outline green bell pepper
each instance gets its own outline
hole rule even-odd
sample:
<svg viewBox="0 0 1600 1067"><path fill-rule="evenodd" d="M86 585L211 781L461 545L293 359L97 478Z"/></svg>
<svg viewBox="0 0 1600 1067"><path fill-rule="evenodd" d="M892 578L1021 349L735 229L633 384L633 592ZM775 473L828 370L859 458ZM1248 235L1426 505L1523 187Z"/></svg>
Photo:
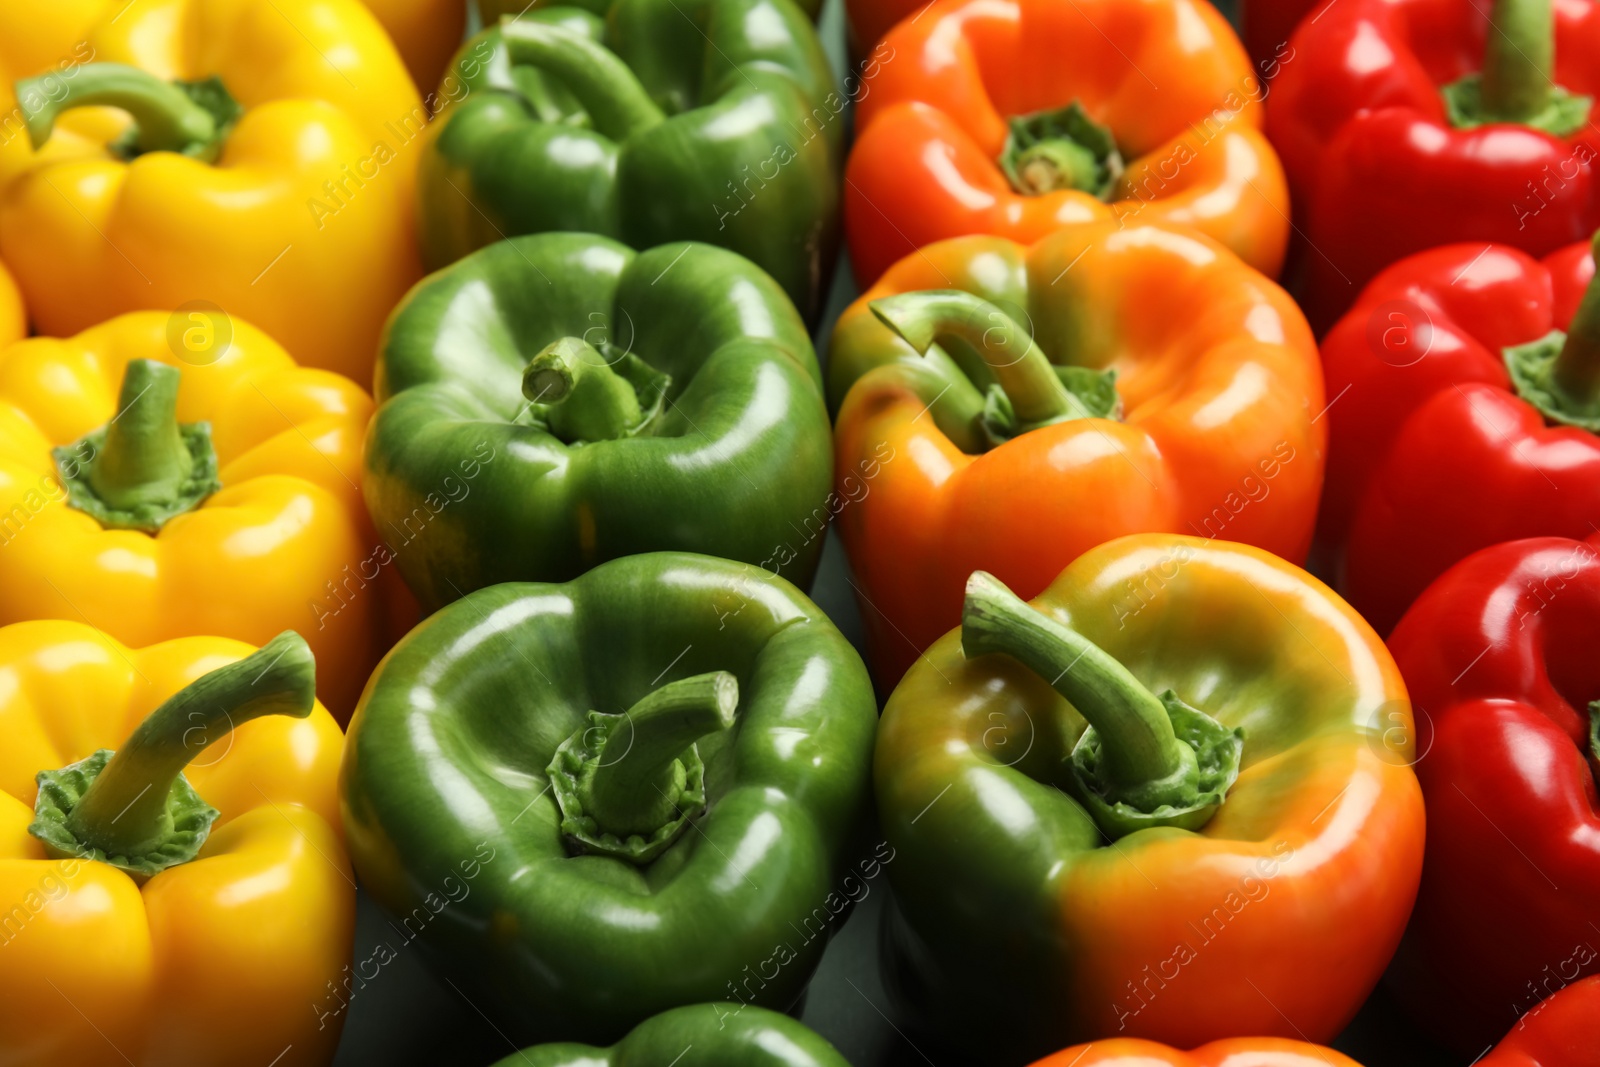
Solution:
<svg viewBox="0 0 1600 1067"><path fill-rule="evenodd" d="M640 249L678 240L698 240L728 248L755 261L781 284L810 322L819 315L837 250L843 107L816 32L805 14L787 0L615 0L604 17L578 7L543 7L489 27L464 45L455 62L452 102L438 117L419 164L420 236L425 264L433 270L506 236L551 231L603 233Z"/></svg>
<svg viewBox="0 0 1600 1067"><path fill-rule="evenodd" d="M857 852L867 800L876 713L870 682L859 656L821 611L789 583L753 566L691 554L657 553L615 559L564 585L505 584L475 592L427 619L390 652L372 678L349 728L341 796L353 862L369 892L417 942L431 964L516 1040L616 1040L642 1020L672 1007L717 1000L786 1009L801 995L844 908L831 906Z"/></svg>
<svg viewBox="0 0 1600 1067"><path fill-rule="evenodd" d="M479 0L478 6L482 23L488 25L506 16L514 16L529 10L538 10L550 7L577 7L603 17L612 5L613 0L569 0L565 3L555 3L550 0L535 0L530 4L520 0ZM814 21L819 17L823 5L821 0L794 0L795 4Z"/></svg>
<svg viewBox="0 0 1600 1067"><path fill-rule="evenodd" d="M698 244L666 245L640 254L597 234L540 234L493 245L418 284L396 310L387 328L376 374L377 411L366 440L364 498L410 588L430 611L480 587L511 580L564 581L609 558L658 549L693 550L754 563L805 586L814 574L831 505L832 445L818 367L805 327L781 290L751 263L725 250Z"/></svg>
<svg viewBox="0 0 1600 1067"><path fill-rule="evenodd" d="M733 1003L691 1005L667 1011L640 1024L620 1042L608 1049L567 1043L545 1045L521 1051L498 1062L492 1067L849 1067L848 1063L828 1042L802 1024L775 1012Z"/></svg>

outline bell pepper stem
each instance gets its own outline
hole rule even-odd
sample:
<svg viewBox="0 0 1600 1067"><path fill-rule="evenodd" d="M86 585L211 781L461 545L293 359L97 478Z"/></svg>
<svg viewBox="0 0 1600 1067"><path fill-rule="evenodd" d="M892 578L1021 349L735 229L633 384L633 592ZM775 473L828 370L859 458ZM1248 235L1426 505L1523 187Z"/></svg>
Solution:
<svg viewBox="0 0 1600 1067"><path fill-rule="evenodd" d="M128 362L120 389L117 415L107 425L104 444L88 465L88 482L102 501L121 510L174 496L193 471L193 458L181 435L176 410L181 374L176 368L150 360L138 359Z"/></svg>
<svg viewBox="0 0 1600 1067"><path fill-rule="evenodd" d="M522 387L525 397L540 408L555 435L568 442L610 440L625 437L637 429L645 417L635 386L612 369L601 352L580 338L565 337L550 344L534 357L524 372Z"/></svg>
<svg viewBox="0 0 1600 1067"><path fill-rule="evenodd" d="M1068 785L1108 840L1149 828L1166 827L1195 830L1204 825L1221 805L1239 773L1243 751L1243 730L1226 726L1183 701L1170 689L1156 697L1119 662L1081 635L1030 607L992 576L979 571L969 577L962 619L962 648L969 657L1001 652L1015 658L1068 700L1089 724L1070 753Z"/></svg>
<svg viewBox="0 0 1600 1067"><path fill-rule="evenodd" d="M593 40L553 24L507 17L502 19L500 29L512 63L537 67L555 77L570 91L586 111L596 132L618 142L664 121L665 117L629 67L613 52Z"/></svg>
<svg viewBox="0 0 1600 1067"><path fill-rule="evenodd" d="M1539 114L1548 106L1551 88L1554 24L1551 0L1494 0L1486 44L1482 76L1481 101L1485 119L1519 124Z"/></svg>
<svg viewBox="0 0 1600 1067"><path fill-rule="evenodd" d="M1578 402L1580 407L1589 407L1600 401L1600 271L1588 285L1568 327L1565 339L1551 369L1552 382L1563 393ZM1600 233L1596 233L1592 246L1596 261L1600 264Z"/></svg>
<svg viewBox="0 0 1600 1067"><path fill-rule="evenodd" d="M585 813L592 816L603 830L621 837L654 832L677 816L677 796L683 787L680 758L697 739L732 725L738 698L738 682L731 673L719 671L680 680L654 690L609 724L609 732L599 746L591 775L586 775L579 792Z"/></svg>
<svg viewBox="0 0 1600 1067"><path fill-rule="evenodd" d="M137 150L187 152L214 140L218 133L215 117L176 86L135 67L114 63L95 63L76 68L69 79L53 74L20 80L16 86L17 98L24 103L27 128L34 149L42 147L51 137L58 115L69 109L88 106L111 106L127 112L137 125ZM30 101L40 101L33 110L25 110Z"/></svg>
<svg viewBox="0 0 1600 1067"><path fill-rule="evenodd" d="M1000 308L976 295L958 290L931 290L905 293L873 301L869 306L874 315L920 353L925 354L935 343L953 339L977 353L1010 402L1019 422L1027 427L1087 414L1062 382L1047 357L1027 332Z"/></svg>
<svg viewBox="0 0 1600 1067"><path fill-rule="evenodd" d="M968 657L1002 652L1018 660L1064 696L1103 738L1107 773L1114 782L1127 786L1170 777L1182 768L1181 746L1162 702L1118 661L1084 637L1032 608L992 575L977 570L967 582L962 618L962 647Z"/></svg>
<svg viewBox="0 0 1600 1067"><path fill-rule="evenodd" d="M306 641L295 632L285 631L248 657L205 674L152 711L115 753L101 752L64 770L41 772L38 818L30 830L56 852L95 856L135 874L148 875L195 857L216 815L180 777L185 767L205 749L245 722L267 715L308 716L314 707L315 662ZM61 780L76 778L64 787ZM88 787L76 792L85 779Z"/></svg>

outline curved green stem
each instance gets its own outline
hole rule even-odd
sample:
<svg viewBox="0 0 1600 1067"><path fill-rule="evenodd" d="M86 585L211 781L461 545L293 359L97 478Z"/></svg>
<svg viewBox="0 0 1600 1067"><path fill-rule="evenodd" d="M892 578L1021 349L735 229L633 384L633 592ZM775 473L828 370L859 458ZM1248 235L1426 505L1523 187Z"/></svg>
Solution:
<svg viewBox="0 0 1600 1067"><path fill-rule="evenodd" d="M1536 340L1505 348L1502 356L1517 394L1553 423L1580 427L1593 433L1600 433L1600 273L1589 282L1565 334L1558 329ZM1594 253L1600 256L1600 232L1594 239Z"/></svg>
<svg viewBox="0 0 1600 1067"><path fill-rule="evenodd" d="M645 413L634 385L613 370L600 351L581 339L567 336L550 344L534 357L524 372L522 388L525 397L539 407L555 435L568 442L610 440L628 436L644 421Z"/></svg>
<svg viewBox="0 0 1600 1067"><path fill-rule="evenodd" d="M157 531L171 518L191 510L220 486L208 424L179 425L176 413L181 374L176 368L150 360L134 359L125 366L117 413L108 424L74 444L54 450L63 482L68 487L70 504L94 517L106 528Z"/></svg>
<svg viewBox="0 0 1600 1067"><path fill-rule="evenodd" d="M737 680L728 672L714 672L673 682L647 695L611 724L578 793L586 813L593 816L603 831L620 836L651 833L677 815L675 793L682 789L680 756L699 738L731 726L738 697Z"/></svg>
<svg viewBox="0 0 1600 1067"><path fill-rule="evenodd" d="M1168 691L1156 697L1113 657L1081 635L1034 610L991 575L978 570L968 580L962 619L962 648L967 657L1003 653L1019 661L1067 699L1090 724L1071 753L1073 791L1109 839L1152 827L1199 828L1215 813L1238 774L1243 748L1243 731L1225 727Z"/></svg>
<svg viewBox="0 0 1600 1067"><path fill-rule="evenodd" d="M216 118L180 88L135 67L113 63L95 63L73 69L69 76L55 73L21 80L16 84L17 97L24 105L27 128L35 150L48 142L59 114L69 109L87 106L111 106L128 112L138 127L134 143L138 151L171 151L190 155L213 143L219 134ZM40 101L34 109L27 110L29 101Z"/></svg>
<svg viewBox="0 0 1600 1067"><path fill-rule="evenodd" d="M591 39L551 23L504 17L499 28L512 63L537 67L560 81L582 105L597 133L618 142L662 122L666 118L629 67L616 54Z"/></svg>
<svg viewBox="0 0 1600 1067"><path fill-rule="evenodd" d="M315 663L306 641L293 631L285 631L247 658L212 671L185 687L150 714L114 754L106 750L61 770L41 772L35 824L29 830L57 855L91 856L143 877L195 857L217 815L182 779L182 771L199 754L243 723L269 714L305 718L314 707Z"/></svg>
<svg viewBox="0 0 1600 1067"><path fill-rule="evenodd" d="M1554 21L1551 0L1494 0L1486 45L1481 86L1481 106L1485 120L1513 123L1525 122L1542 113L1549 104L1552 85Z"/></svg>
<svg viewBox="0 0 1600 1067"><path fill-rule="evenodd" d="M1043 352L1024 330L1000 308L976 295L958 290L932 290L898 294L871 302L872 314L924 355L936 342L958 357L964 348L976 353L1010 402L1018 421L1026 427L1089 415L1063 382ZM945 343L954 338L958 346Z"/></svg>
<svg viewBox="0 0 1600 1067"><path fill-rule="evenodd" d="M1568 326L1565 338L1551 368L1551 379L1555 387L1581 407L1591 408L1600 403L1600 271L1588 285ZM1596 262L1600 264L1600 232L1591 243Z"/></svg>
<svg viewBox="0 0 1600 1067"><path fill-rule="evenodd" d="M1100 734L1105 744L1107 774L1115 783L1131 785L1168 778L1182 768L1185 757L1163 703L1115 659L1086 638L1038 612L990 574L974 571L967 584L962 617L962 646L967 657L1004 652L1050 683Z"/></svg>
<svg viewBox="0 0 1600 1067"><path fill-rule="evenodd" d="M620 716L589 712L587 723L560 745L547 769L552 792L561 812L563 837L575 852L599 853L643 866L653 861L686 829L690 818L706 810L705 769L695 742L706 735L732 726L738 698L737 680L730 673L718 671L677 681L653 691Z"/></svg>

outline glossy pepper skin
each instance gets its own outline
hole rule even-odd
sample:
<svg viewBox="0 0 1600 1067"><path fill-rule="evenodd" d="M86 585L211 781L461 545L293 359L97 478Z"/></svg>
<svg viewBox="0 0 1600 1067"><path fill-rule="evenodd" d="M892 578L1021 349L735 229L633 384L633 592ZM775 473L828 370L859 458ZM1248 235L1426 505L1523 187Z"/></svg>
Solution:
<svg viewBox="0 0 1600 1067"><path fill-rule="evenodd" d="M1329 6L1328 0L1241 0L1237 7L1241 38L1250 56L1266 80L1274 79L1282 64L1292 62L1296 55L1289 42L1300 22Z"/></svg>
<svg viewBox="0 0 1600 1067"><path fill-rule="evenodd" d="M845 1059L825 1040L800 1023L777 1012L731 1002L692 1005L667 1011L638 1025L618 1044L608 1049L565 1043L528 1048L499 1061L494 1067L716 1067L851 1067Z"/></svg>
<svg viewBox="0 0 1600 1067"><path fill-rule="evenodd" d="M1591 977L1562 988L1524 1015L1494 1049L1479 1062L1488 1067L1594 1067L1600 1063L1600 1044L1594 1040L1595 1019L1600 1017L1600 977Z"/></svg>
<svg viewBox="0 0 1600 1067"><path fill-rule="evenodd" d="M491 25L506 16L516 16L527 11L554 7L577 8L604 17L613 4L615 0L568 0L564 3L559 0L535 0L530 4L515 0L478 0L478 7L483 25ZM815 21L822 9L822 0L794 0L795 5Z"/></svg>
<svg viewBox="0 0 1600 1067"><path fill-rule="evenodd" d="M859 93L855 142L846 169L844 217L856 279L869 286L895 261L934 241L967 234L991 234L1030 244L1065 224L1113 218L1129 223L1178 222L1213 237L1269 276L1279 271L1288 235L1288 199L1281 166L1260 128L1262 87L1232 31L1216 9L1200 0L1097 0L1075 5L1048 0L940 0L884 37ZM1044 159L1008 178L1009 136L1020 117L1039 115L1076 104L1112 135L1123 170L1100 168L1092 180L1076 181Z"/></svg>
<svg viewBox="0 0 1600 1067"><path fill-rule="evenodd" d="M1581 541L1549 537L1508 542L1474 554L1450 569L1417 600L1389 640L1418 708L1418 772L1428 809L1427 849L1417 906L1391 977L1394 990L1426 1029L1471 1056L1480 1053L1508 1024L1581 975L1600 973L1593 920L1600 906L1600 801L1595 793L1600 741L1592 702L1600 691L1600 666L1593 655L1592 636L1600 620L1600 536ZM1590 1013L1585 1042L1595 1063L1594 1015ZM1513 1034L1538 1027L1533 1014ZM1578 1061L1538 1061L1577 1067Z"/></svg>
<svg viewBox="0 0 1600 1067"><path fill-rule="evenodd" d="M424 152L420 175L420 225L424 262L434 270L507 236L552 231L585 231L606 235L640 249L685 239L723 246L749 258L778 281L810 322L819 314L836 250L843 107L814 27L788 0L695 0L672 7L653 0L616 0L604 17L577 8L545 7L488 29L464 46L453 68L466 91L440 115Z"/></svg>
<svg viewBox="0 0 1600 1067"><path fill-rule="evenodd" d="M829 350L830 398L841 404L836 421L836 496L849 502L838 511L837 528L855 573L876 678L891 687L918 654L957 621L965 577L977 567L993 571L1022 595L1036 595L1078 554L1122 534L1163 530L1251 543L1293 560L1303 558L1310 541L1324 455L1324 404L1311 335L1293 302L1275 285L1208 240L1164 225L1122 226L1108 221L1065 229L1028 249L996 237L970 237L941 242L904 259L842 315ZM981 429L997 367L1019 363L1029 335L1046 358L1060 364L1114 372L1121 417L1079 418L1029 429L995 445ZM925 357L874 316L873 305L926 289L973 293L985 303L935 321Z"/></svg>
<svg viewBox="0 0 1600 1067"><path fill-rule="evenodd" d="M261 331L234 319L228 349L218 354L215 324L201 316L175 330L167 313L139 312L116 318L70 339L30 338L0 351L0 625L43 617L87 621L130 645L146 645L180 636L216 634L260 644L287 627L303 630L321 664L320 696L346 718L384 647L388 580L370 567L374 538L360 498L362 436L373 406L362 389L336 374L299 367ZM70 502L93 467L138 446L89 437L112 421L127 429L160 391L144 392L133 405L119 391L133 373L156 373L176 391L175 416L179 426L209 423L217 486L151 527L118 528Z"/></svg>
<svg viewBox="0 0 1600 1067"><path fill-rule="evenodd" d="M616 242L591 234L543 234L511 239L481 251L421 283L394 313L378 373L379 410L367 436L365 497L375 522L399 544L399 568L429 610L477 588L509 580L565 580L609 558L654 549L695 550L754 563L805 585L814 572L828 518L831 445L817 364L803 323L779 287L749 262L720 248L693 244L668 245L637 254ZM564 345L601 386L614 386L640 398L629 417L581 419L579 389L553 404L535 365Z"/></svg>
<svg viewBox="0 0 1600 1067"><path fill-rule="evenodd" d="M1513 248L1472 243L1449 246L1407 258L1380 274L1324 340L1322 351L1329 407L1330 463L1318 538L1332 549L1342 592L1381 632L1388 633L1415 597L1453 563L1474 551L1505 540L1542 535L1586 537L1600 508L1600 441L1591 429L1551 423L1512 381L1504 353L1570 326L1594 272L1591 248L1579 243L1538 262Z"/></svg>
<svg viewBox="0 0 1600 1067"><path fill-rule="evenodd" d="M780 1009L789 1007L807 983L827 939L835 883L849 863L867 796L876 707L861 660L822 612L792 586L756 567L691 554L655 553L615 559L564 585L504 584L471 594L420 624L381 664L352 723L342 788L347 833L362 882L388 911L402 917L425 914L418 942L434 966L517 1039L615 1041L651 1014L720 997ZM697 733L709 809L645 867L616 854L631 842L584 855L569 854L572 821L547 768L563 743L594 739L598 711L611 720L631 705L633 731L620 737L624 754L601 761L627 779L685 752ZM661 737L640 706L715 672L738 697L684 737ZM441 911L428 902L460 880L461 863L476 856L483 866L469 890Z"/></svg>
<svg viewBox="0 0 1600 1067"><path fill-rule="evenodd" d="M1 261L0 263L0 345L7 345L26 336L27 332L26 312L22 304L21 296L12 277Z"/></svg>
<svg viewBox="0 0 1600 1067"><path fill-rule="evenodd" d="M1096 1035L1143 1038L1187 1048L1241 1033L1328 1041L1348 1022L1383 972L1410 912L1423 856L1423 809L1411 760L1410 709L1400 675L1378 637L1353 610L1313 577L1258 548L1154 533L1111 541L1080 557L1030 606L1013 604L1034 626L1075 633L1097 647L1027 665L974 634L974 575L961 630L947 635L905 676L885 707L875 753L874 780L884 835L895 850L886 976L897 996L948 1040L975 1043L984 1062L1015 1063ZM1238 776L1212 816L1192 829L1154 824L1126 833L1089 804L1076 775L1087 717L1111 754L1134 754L1134 695L1147 702L1164 689L1243 737ZM1125 697L1092 699L1095 680L1121 672Z"/></svg>
<svg viewBox="0 0 1600 1067"><path fill-rule="evenodd" d="M21 138L45 147L23 167L0 169L0 251L21 286L37 330L57 337L72 334L126 311L206 302L262 328L305 365L334 370L367 384L383 317L420 274L413 222L416 145L428 115L383 28L357 0L285 0L273 6L246 0L184 0L170 5L113 5L87 38L94 63L47 77L63 91L39 91L38 83L23 83L20 96L44 101ZM171 89L170 80L215 78L244 111L230 127ZM118 105L147 112L133 143L123 145L127 122L73 121L98 90L118 95ZM144 78L100 64L126 64L147 72Z"/></svg>
<svg viewBox="0 0 1600 1067"><path fill-rule="evenodd" d="M1300 1041L1275 1038L1236 1038L1213 1042L1189 1052L1179 1051L1153 1042L1136 1039L1113 1038L1071 1048L1039 1061L1033 1067L1152 1067L1159 1064L1174 1067L1334 1067L1361 1067L1356 1062L1332 1049Z"/></svg>
<svg viewBox="0 0 1600 1067"><path fill-rule="evenodd" d="M1273 83L1267 106L1267 129L1288 173L1298 226L1304 231L1302 301L1318 334L1329 327L1380 270L1413 253L1456 242L1501 243L1540 257L1592 234L1600 220L1592 161L1600 150L1600 135L1591 124L1552 133L1523 121L1499 121L1467 128L1452 123L1441 89L1485 67L1486 46L1502 37L1489 32L1489 5L1463 0L1339 0L1314 21L1306 20L1290 42L1295 56ZM1531 72L1532 81L1583 95L1600 91L1600 12L1587 3L1554 5L1554 61L1548 72ZM1538 57L1534 44L1523 41L1505 51L1514 58ZM1524 0L1499 0L1494 10L1510 10Z"/></svg>
<svg viewBox="0 0 1600 1067"><path fill-rule="evenodd" d="M465 29L467 0L363 0L364 4L377 18L393 41L412 76L416 88L425 96L439 87L447 66L458 47Z"/></svg>
<svg viewBox="0 0 1600 1067"><path fill-rule="evenodd" d="M343 1019L316 1013L345 972L352 944L355 894L338 818L336 783L344 737L322 705L312 706L309 675L288 714L244 721L256 713L238 700L193 705L175 724L185 781L221 814L196 857L145 879L89 855L53 854L28 829L35 821L36 773L58 769L100 750L131 748L130 734L159 704L206 674L245 659L256 650L235 640L192 636L134 649L77 621L39 621L0 627L0 720L7 739L0 761L0 941L8 965L0 974L0 1063L103 1067L181 1063L202 1067L257 1063L327 1065L333 1057ZM270 695L271 680L306 648L277 641L277 667L253 659L242 687L244 698ZM131 802L123 826L141 813Z"/></svg>

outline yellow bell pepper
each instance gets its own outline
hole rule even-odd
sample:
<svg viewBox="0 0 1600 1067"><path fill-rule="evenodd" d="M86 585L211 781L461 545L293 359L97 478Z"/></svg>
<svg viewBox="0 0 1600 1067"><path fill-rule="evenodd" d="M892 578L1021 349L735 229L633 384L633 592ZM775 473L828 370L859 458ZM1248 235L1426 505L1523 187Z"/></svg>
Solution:
<svg viewBox="0 0 1600 1067"><path fill-rule="evenodd" d="M27 332L26 317L20 294L13 279L3 263L0 263L0 346L6 345L25 336Z"/></svg>
<svg viewBox="0 0 1600 1067"><path fill-rule="evenodd" d="M463 40L466 20L466 0L365 0L366 4L388 32L412 74L414 82L425 98L438 89L447 64Z"/></svg>
<svg viewBox="0 0 1600 1067"><path fill-rule="evenodd" d="M290 632L259 651L233 640L194 636L135 650L80 622L38 620L0 629L0 864L0 1061L13 1065L238 1067L328 1064L333 1057L344 1013L317 1009L343 981L352 946L355 892L337 811L336 784L344 737L327 711L312 700L312 661L305 643Z"/></svg>
<svg viewBox="0 0 1600 1067"><path fill-rule="evenodd" d="M258 325L307 365L331 369L368 383L380 328L389 310L421 272L414 239L413 194L417 146L428 116L397 53L373 14L354 0L141 0L132 6L114 2L86 38L93 60L23 80L15 88L29 139L36 148L63 136L75 141L72 151L40 152L20 167L0 166L0 251L18 280L38 331L67 335L127 310L211 305ZM116 108L120 136L95 140L78 127L56 134L58 115L89 106Z"/></svg>
<svg viewBox="0 0 1600 1067"><path fill-rule="evenodd" d="M361 445L373 402L357 385L333 373L297 367L281 347L252 325L214 315L141 312L122 316L70 339L28 338L0 351L0 625L41 618L82 620L134 646L203 633L260 644L284 628L303 631L322 666L319 696L345 719L383 649L393 569L374 536L361 499Z"/></svg>

